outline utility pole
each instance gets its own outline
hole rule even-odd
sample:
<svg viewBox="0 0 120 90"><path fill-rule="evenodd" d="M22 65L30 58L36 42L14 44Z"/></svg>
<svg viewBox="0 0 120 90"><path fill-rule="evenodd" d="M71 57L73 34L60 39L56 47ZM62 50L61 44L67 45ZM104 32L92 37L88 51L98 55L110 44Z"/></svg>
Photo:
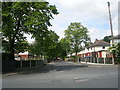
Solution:
<svg viewBox="0 0 120 90"><path fill-rule="evenodd" d="M113 29L111 16L110 7L110 2L106 2L108 3L108 6L109 15L110 25L111 32L112 42L112 47L114 42L113 37Z"/></svg>
<svg viewBox="0 0 120 90"><path fill-rule="evenodd" d="M114 43L113 36L113 31L112 22L110 9L110 2L107 2L108 4L109 17L110 23L111 32L112 40L112 47ZM114 65L114 56L112 54L112 62Z"/></svg>

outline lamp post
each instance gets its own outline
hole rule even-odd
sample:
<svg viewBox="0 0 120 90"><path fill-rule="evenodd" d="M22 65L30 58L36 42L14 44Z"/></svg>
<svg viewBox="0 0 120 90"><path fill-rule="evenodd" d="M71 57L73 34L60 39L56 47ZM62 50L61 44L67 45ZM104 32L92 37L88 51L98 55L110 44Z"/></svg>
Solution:
<svg viewBox="0 0 120 90"><path fill-rule="evenodd" d="M110 7L110 2L107 2L108 4L109 17L110 22L110 26L112 39L112 47L114 42L113 39L113 29L111 16Z"/></svg>
<svg viewBox="0 0 120 90"><path fill-rule="evenodd" d="M110 9L110 2L107 2L108 4L109 18L110 22L111 34L112 38L112 42L111 46L113 46L114 42L113 37L113 31L112 22ZM112 54L112 62L114 65L114 58Z"/></svg>

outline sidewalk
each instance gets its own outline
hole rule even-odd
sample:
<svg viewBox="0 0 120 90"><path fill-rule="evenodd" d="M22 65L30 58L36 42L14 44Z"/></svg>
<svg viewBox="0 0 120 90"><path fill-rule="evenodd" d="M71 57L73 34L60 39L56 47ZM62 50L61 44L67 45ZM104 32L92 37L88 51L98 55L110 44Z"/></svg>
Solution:
<svg viewBox="0 0 120 90"><path fill-rule="evenodd" d="M119 65L109 64L104 64L96 63L92 63L86 62L88 63L84 62L66 62L69 63L77 65L86 65L90 67L94 67L98 66L96 67L107 66L117 66Z"/></svg>

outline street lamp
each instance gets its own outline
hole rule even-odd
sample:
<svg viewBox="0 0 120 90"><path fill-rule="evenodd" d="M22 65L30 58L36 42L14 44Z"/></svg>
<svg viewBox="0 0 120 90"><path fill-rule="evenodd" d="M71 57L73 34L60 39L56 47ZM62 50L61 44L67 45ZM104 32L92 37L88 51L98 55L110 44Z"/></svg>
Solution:
<svg viewBox="0 0 120 90"><path fill-rule="evenodd" d="M112 22L110 9L110 2L107 2L108 4L109 17L110 23L111 32L112 40L112 47L114 43L113 36L113 31ZM114 65L114 58L112 54L112 61Z"/></svg>
<svg viewBox="0 0 120 90"><path fill-rule="evenodd" d="M111 32L112 40L112 47L114 42L113 39L113 29L111 16L110 7L110 2L107 2L108 4L109 17L110 23Z"/></svg>

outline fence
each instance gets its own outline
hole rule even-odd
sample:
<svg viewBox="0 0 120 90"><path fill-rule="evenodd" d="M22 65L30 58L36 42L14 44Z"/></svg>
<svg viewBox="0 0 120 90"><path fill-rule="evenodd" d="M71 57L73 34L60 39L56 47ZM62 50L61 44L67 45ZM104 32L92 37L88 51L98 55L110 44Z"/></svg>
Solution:
<svg viewBox="0 0 120 90"><path fill-rule="evenodd" d="M32 67L41 66L45 64L46 64L47 61L43 60L28 60L24 61L26 60L22 61L24 60L19 61L11 60L3 60L2 63L2 72L14 71L16 68L25 68Z"/></svg>
<svg viewBox="0 0 120 90"><path fill-rule="evenodd" d="M113 64L112 59L113 58L98 58L88 57L84 58L86 57L82 58L79 58L79 62L86 62L87 63L88 62L93 63L106 64Z"/></svg>
<svg viewBox="0 0 120 90"><path fill-rule="evenodd" d="M42 60L30 60L24 61L20 60L22 61L15 61L16 68L20 68L33 67L37 66L44 65L46 62Z"/></svg>
<svg viewBox="0 0 120 90"><path fill-rule="evenodd" d="M2 72L10 71L14 71L15 69L15 61L13 60L2 60Z"/></svg>

